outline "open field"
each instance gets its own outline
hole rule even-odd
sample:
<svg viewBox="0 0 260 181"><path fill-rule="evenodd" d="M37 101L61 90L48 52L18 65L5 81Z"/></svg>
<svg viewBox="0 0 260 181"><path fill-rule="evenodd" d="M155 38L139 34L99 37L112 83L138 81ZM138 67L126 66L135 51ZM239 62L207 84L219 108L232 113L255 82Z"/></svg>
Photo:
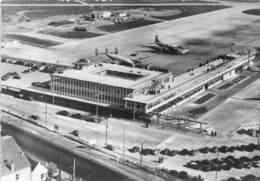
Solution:
<svg viewBox="0 0 260 181"><path fill-rule="evenodd" d="M260 9L251 9L249 10L243 11L243 13L254 15L259 15L260 17Z"/></svg>
<svg viewBox="0 0 260 181"><path fill-rule="evenodd" d="M137 6L133 5L134 6L112 6L102 7L96 6L98 7L79 6L69 7L71 6L51 7L47 6L39 7L35 6L35 7L18 7L13 6L13 7L4 6L2 9L3 19L5 16L16 15L14 14L22 11L25 11L25 16L26 16L31 19L38 19L45 18L53 16L66 15L74 15L85 14L89 13L94 10L95 11L114 11L123 10L134 9L138 9L141 7ZM157 7L147 5L145 8L150 8L154 9L158 11L165 9L176 9L185 10L184 14L180 15L176 17L173 16L172 19L184 17L189 16L196 14L206 13L211 11L221 9L226 7L222 5L205 5L201 6L197 5L180 5L176 6L172 5L168 6L155 6Z"/></svg>
<svg viewBox="0 0 260 181"><path fill-rule="evenodd" d="M17 40L21 42L21 43L28 44L34 46L47 47L57 45L61 43L49 40L39 39L32 37L25 36L23 35L12 34L8 34L3 37L11 40Z"/></svg>
<svg viewBox="0 0 260 181"><path fill-rule="evenodd" d="M46 34L60 37L65 38L73 39L86 38L91 38L99 36L102 36L102 34L98 33L91 32L85 31L87 32L71 31L63 32L53 31L43 30L39 32L42 33Z"/></svg>
<svg viewBox="0 0 260 181"><path fill-rule="evenodd" d="M120 24L104 25L99 27L102 31L109 32L111 33L125 30L139 27L148 25L160 22L161 21L147 20L139 20L135 21L127 22Z"/></svg>
<svg viewBox="0 0 260 181"><path fill-rule="evenodd" d="M233 97L239 99L247 99L260 97L260 80L257 80L245 89L242 90L244 91L241 91L234 95Z"/></svg>
<svg viewBox="0 0 260 181"><path fill-rule="evenodd" d="M216 6L207 5L199 6L186 6L182 5L176 6L164 6L148 7L141 8L137 6L126 7L122 6L96 7L79 6L71 7L66 6L62 7L36 7L38 6L30 7L2 7L2 18L4 26L2 30L3 34L11 33L14 35L21 37L21 35L25 38L35 40L35 44L30 45L37 45L42 40L49 41L53 40L60 43L63 43L74 39L91 38L114 32L117 32L129 29L156 23L167 20L193 15L224 8L225 6L218 5ZM74 23L66 24L57 27L47 26L51 22L63 21L72 22L75 17L92 12L93 10L96 11L106 10L113 11L119 11L121 10L126 11L133 15L133 20L125 22L121 24L115 24L110 21L105 21L99 20L94 23L89 22L83 25L87 30L86 32L73 31ZM138 17L142 15L145 15L145 19ZM46 46L43 42L42 47Z"/></svg>
<svg viewBox="0 0 260 181"><path fill-rule="evenodd" d="M240 126L241 124L246 123L254 122L258 121L260 113L260 105L256 103L252 103L244 101L239 101L231 99L229 99L219 106L200 118L202 120L206 120L210 126L214 127L217 131L219 135L227 135L230 131L232 132L236 130L236 128Z"/></svg>
<svg viewBox="0 0 260 181"><path fill-rule="evenodd" d="M198 0L191 0L187 1L179 0L159 0L161 1L153 0L116 0L105 2L100 1L98 2L94 0L82 0L91 4L93 3L97 4L95 3L104 3L109 4L114 3L118 3L122 4L127 3L131 4L146 3L156 3L160 4L167 3L188 3L186 4L193 3L203 3L201 4L208 3L219 3L215 1Z"/></svg>
<svg viewBox="0 0 260 181"><path fill-rule="evenodd" d="M70 2L63 1L65 2L62 1L54 0L55 1L51 0L2 0L2 3L5 4L33 4L31 3L38 4L51 4L51 3L55 4L53 3L57 4L55 3L60 4L77 4L79 3L73 0L68 1Z"/></svg>
<svg viewBox="0 0 260 181"><path fill-rule="evenodd" d="M89 55L93 55L96 48L100 49L101 52L106 48L113 49L116 45L119 49L119 55L127 56L135 51L141 57L146 56L150 56L151 58L145 60L145 62L169 68L176 75L186 71L188 68L195 67L201 62L220 54L230 53L232 47L230 42L234 42L233 48L237 50L241 49L249 45L251 46L257 46L259 39L259 34L258 29L260 25L259 19L257 16L249 15L242 13L243 10L251 9L257 5L255 4L240 4L230 9L226 9L184 18L164 22L137 28L99 37L66 43L60 46L55 46L48 50L35 48L33 46L34 52L30 48L30 53L24 48L18 51L4 49L3 53L11 53L13 56L24 57L28 55L33 59L39 60L50 61L60 59L65 64L69 64L79 58L88 58ZM166 42L186 45L187 47L191 49L191 54L184 56L176 56L159 53L143 47L153 42L155 34L158 34L161 41ZM217 16L221 16L221 18L214 18ZM49 59L45 59L47 55ZM223 32L220 34L216 32Z"/></svg>

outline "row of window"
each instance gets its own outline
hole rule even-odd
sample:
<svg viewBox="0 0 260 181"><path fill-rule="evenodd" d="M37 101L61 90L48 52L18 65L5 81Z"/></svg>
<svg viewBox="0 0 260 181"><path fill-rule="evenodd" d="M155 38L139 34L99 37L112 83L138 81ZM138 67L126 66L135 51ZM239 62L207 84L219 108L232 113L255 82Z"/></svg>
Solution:
<svg viewBox="0 0 260 181"><path fill-rule="evenodd" d="M96 91L109 92L110 94L114 94L121 95L125 96L131 93L132 91L131 89L127 89L118 87L113 87L100 84L89 82L78 80L64 78L60 78L54 77L53 80L53 82L59 83L57 84L53 84L61 87L75 87L75 89L81 89L79 88L87 89L91 89Z"/></svg>
<svg viewBox="0 0 260 181"><path fill-rule="evenodd" d="M76 97L91 100L97 100L101 102L104 102L114 104L123 104L123 99L121 97L109 95L103 94L99 94L96 92L82 91L84 90L74 89L67 88L55 86L53 88L54 92L59 93L65 95L73 96Z"/></svg>
<svg viewBox="0 0 260 181"><path fill-rule="evenodd" d="M149 109L154 107L161 103L166 101L170 99L176 95L175 93L172 93L168 95L159 99L152 103L148 104L148 107L147 108Z"/></svg>
<svg viewBox="0 0 260 181"><path fill-rule="evenodd" d="M126 104L127 108L129 108L137 110L145 110L145 104L140 103L136 102L127 101Z"/></svg>

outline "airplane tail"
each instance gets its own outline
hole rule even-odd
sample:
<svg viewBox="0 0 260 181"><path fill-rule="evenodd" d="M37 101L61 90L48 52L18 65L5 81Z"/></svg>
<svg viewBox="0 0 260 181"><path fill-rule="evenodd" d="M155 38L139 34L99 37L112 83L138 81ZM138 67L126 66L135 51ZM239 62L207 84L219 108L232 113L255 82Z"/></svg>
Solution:
<svg viewBox="0 0 260 181"><path fill-rule="evenodd" d="M155 38L154 43L159 43L160 41L158 35L155 35Z"/></svg>

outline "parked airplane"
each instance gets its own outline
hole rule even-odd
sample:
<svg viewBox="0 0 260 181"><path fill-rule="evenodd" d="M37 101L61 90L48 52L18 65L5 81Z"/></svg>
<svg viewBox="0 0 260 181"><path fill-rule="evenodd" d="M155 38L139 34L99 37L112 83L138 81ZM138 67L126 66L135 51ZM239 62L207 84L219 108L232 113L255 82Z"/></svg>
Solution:
<svg viewBox="0 0 260 181"><path fill-rule="evenodd" d="M153 46L148 46L148 47L164 52L169 54L182 55L188 54L190 51L190 50L182 46L177 46L164 43L160 41L158 35L156 35L155 38L153 45L154 44Z"/></svg>
<svg viewBox="0 0 260 181"><path fill-rule="evenodd" d="M149 58L149 56L145 57L137 58L134 59L125 57L118 55L118 48L116 47L114 52L109 52L107 48L105 49L105 53L99 53L97 48L95 53L97 57L100 54L104 54L110 59L113 61L117 61L125 63L131 66L135 66L141 63L140 60L144 59Z"/></svg>

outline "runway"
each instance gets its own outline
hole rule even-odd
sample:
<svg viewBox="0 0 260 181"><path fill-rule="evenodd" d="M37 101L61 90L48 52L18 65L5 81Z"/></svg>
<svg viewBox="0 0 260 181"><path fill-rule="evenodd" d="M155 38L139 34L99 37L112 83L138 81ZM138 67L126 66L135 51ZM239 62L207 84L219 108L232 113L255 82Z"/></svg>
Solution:
<svg viewBox="0 0 260 181"><path fill-rule="evenodd" d="M115 47L118 47L120 55L127 56L134 52L138 52L140 56L150 56L149 63L159 65L163 67L169 67L172 71L176 71L178 73L179 70L183 71L180 60L174 56L152 53L146 50L143 46L152 43L156 34L158 34L161 41L173 44L179 44L191 39L211 39L212 35L218 31L227 31L235 28L238 26L251 24L259 20L259 16L250 15L242 13L242 11L255 8L255 7L260 6L260 3L234 3L233 7L202 14L187 17L150 25L124 31L88 39L77 40L48 48L44 49L24 45L23 47L17 50L5 49L3 50L3 54L7 54L16 57L25 58L48 62L55 62L59 61L60 63L68 65L80 58L85 58L89 59L89 57L94 56L95 49L99 49L100 53L107 48L113 51ZM192 62L193 57L190 55L181 59L186 67L194 64ZM260 37L252 37L256 39Z"/></svg>

